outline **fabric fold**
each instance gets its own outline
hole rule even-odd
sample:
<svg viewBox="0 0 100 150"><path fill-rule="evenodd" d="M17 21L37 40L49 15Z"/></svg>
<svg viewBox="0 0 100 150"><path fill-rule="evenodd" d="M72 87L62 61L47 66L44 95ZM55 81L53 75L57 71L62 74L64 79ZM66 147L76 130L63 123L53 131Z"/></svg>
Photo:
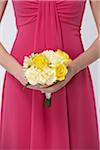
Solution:
<svg viewBox="0 0 100 150"><path fill-rule="evenodd" d="M43 1L39 3L39 11L37 17L36 25L35 36L34 45L34 49L40 49L40 51L43 49L52 49L61 48L61 49L63 48L63 44L61 32L61 28L59 19L56 8L56 4L55 1L50 2L46 1ZM51 14L52 12L52 16ZM38 37L38 41L37 39ZM41 46L41 50L40 48Z"/></svg>

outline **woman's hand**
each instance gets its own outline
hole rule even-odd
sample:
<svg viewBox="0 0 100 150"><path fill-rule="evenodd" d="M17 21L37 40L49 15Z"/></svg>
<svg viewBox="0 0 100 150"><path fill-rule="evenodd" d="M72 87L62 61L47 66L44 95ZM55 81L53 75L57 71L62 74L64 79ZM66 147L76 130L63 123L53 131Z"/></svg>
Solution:
<svg viewBox="0 0 100 150"><path fill-rule="evenodd" d="M26 87L32 90L35 90L42 91L42 89L48 87L44 85L45 86L42 86L38 84L39 85L33 85L35 86L31 85L30 85Z"/></svg>
<svg viewBox="0 0 100 150"><path fill-rule="evenodd" d="M65 86L72 78L77 72L75 68L71 66L71 63L69 63L68 66L68 74L66 76L65 80L55 83L55 84L48 87L45 87L41 89L41 92L44 93L52 93L56 92Z"/></svg>
<svg viewBox="0 0 100 150"><path fill-rule="evenodd" d="M65 86L72 78L77 72L73 64L73 62L70 62L67 67L68 67L68 74L66 76L65 80L58 82L50 86L45 85L41 85L39 84L35 86L30 85L26 87L33 90L38 90L42 92L43 93L52 93L56 92ZM25 83L26 85L27 81L27 79Z"/></svg>
<svg viewBox="0 0 100 150"><path fill-rule="evenodd" d="M15 58L16 57L14 57L8 53L2 44L1 42L0 45L0 65L5 68L8 73L9 73L14 77L24 86L26 85L27 81L25 77L23 67ZM40 87L38 86L30 86L27 88L33 89L40 90Z"/></svg>

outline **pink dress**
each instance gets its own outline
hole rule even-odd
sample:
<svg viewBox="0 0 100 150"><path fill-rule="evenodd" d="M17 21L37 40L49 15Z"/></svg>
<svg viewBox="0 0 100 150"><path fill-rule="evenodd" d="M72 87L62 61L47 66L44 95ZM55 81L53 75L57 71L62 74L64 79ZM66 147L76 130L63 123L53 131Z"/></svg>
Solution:
<svg viewBox="0 0 100 150"><path fill-rule="evenodd" d="M68 84L59 91L52 94L52 104L51 108L46 108L43 104L44 99L44 95L39 91L27 89L23 89L23 86L13 76L6 72L3 91L2 102L1 122L0 135L0 150L99 150L98 128L94 94L89 68L88 67L77 74L76 74ZM83 44L82 44L80 31L86 0L77 1L73 0L72 1L66 0L47 1L31 0L21 0L19 1L13 0L13 3L16 20L16 23L18 31L11 53L22 65L24 56L32 53L30 52L40 52L44 49L55 49L59 48L70 54L71 58L74 59L82 53L84 52Z"/></svg>

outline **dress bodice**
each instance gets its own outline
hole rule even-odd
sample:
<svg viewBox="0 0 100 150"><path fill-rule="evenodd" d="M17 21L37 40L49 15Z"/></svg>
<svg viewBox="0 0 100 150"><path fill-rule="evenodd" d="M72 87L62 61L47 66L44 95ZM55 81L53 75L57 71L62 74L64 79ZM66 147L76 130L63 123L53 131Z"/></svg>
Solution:
<svg viewBox="0 0 100 150"><path fill-rule="evenodd" d="M66 23L67 24L71 24L76 26L80 26L81 24L82 15L84 8L86 0L67 0L25 0L15 1L13 0L17 22L18 27L19 26L30 23L36 21L40 16L40 19L44 19L44 21L48 20L49 18L49 22L52 22L53 18L58 17L58 19L62 22Z"/></svg>
<svg viewBox="0 0 100 150"><path fill-rule="evenodd" d="M30 30L34 32L31 32L32 36L34 33L34 48L37 49L46 47L57 47L62 48L64 47L64 43L62 39L66 39L68 35L69 42L70 41L73 39L74 42L78 40L80 38L80 34L79 33L81 25L82 19L83 14L86 0L41 0L23 0L17 1L13 0L13 4L16 18L16 24L19 30L23 28L24 28L24 30L23 34L25 34L26 30L28 35L29 31ZM32 26L28 28L26 27L30 25L32 25ZM66 37L62 37L65 35L66 33ZM33 30L33 28L35 28L34 31ZM21 32L22 34L22 29ZM55 44L54 42L55 40Z"/></svg>

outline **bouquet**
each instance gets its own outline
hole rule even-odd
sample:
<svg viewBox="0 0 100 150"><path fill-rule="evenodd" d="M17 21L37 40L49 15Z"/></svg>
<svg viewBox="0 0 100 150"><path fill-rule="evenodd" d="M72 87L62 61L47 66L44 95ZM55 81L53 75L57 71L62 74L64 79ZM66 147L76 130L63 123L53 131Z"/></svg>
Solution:
<svg viewBox="0 0 100 150"><path fill-rule="evenodd" d="M40 53L33 53L29 56L25 56L24 58L23 67L25 74L25 76L28 82L27 82L26 86L31 85L36 85L40 84L41 85L45 85L50 86L55 83L64 80L68 72L67 64L71 61L71 59L67 53L62 50L58 49L56 50L44 50ZM45 93L45 98L44 102L46 106L50 107L51 105L51 94L53 93Z"/></svg>

